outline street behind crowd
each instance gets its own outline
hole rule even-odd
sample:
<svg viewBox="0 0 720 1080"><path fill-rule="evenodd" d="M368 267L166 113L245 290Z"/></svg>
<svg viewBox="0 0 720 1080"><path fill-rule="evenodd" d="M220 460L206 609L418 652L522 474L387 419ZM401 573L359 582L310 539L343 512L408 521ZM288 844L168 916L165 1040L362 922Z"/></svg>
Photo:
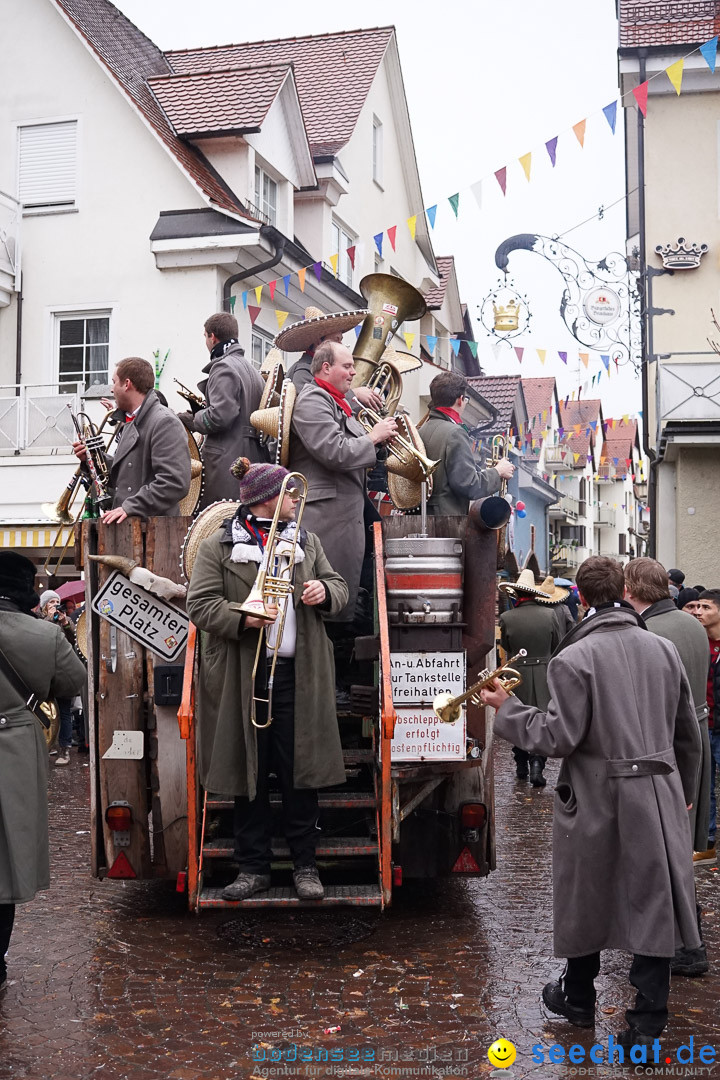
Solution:
<svg viewBox="0 0 720 1080"><path fill-rule="evenodd" d="M495 746L498 870L487 879L456 879L407 884L395 892L394 907L381 917L355 908L345 911L187 914L184 901L168 883L99 882L89 877L88 769L74 752L70 769L51 770L51 889L19 909L8 961L9 985L0 999L0 1078L39 1080L155 1080L232 1080L263 1076L490 1075L487 1047L500 1036L514 1042L518 1057L512 1068L494 1075L553 1078L573 1075L568 1065L532 1062L533 1044L590 1047L621 1031L630 996L625 955L607 953L598 983L597 1025L593 1033L543 1015L539 991L562 965L552 957L551 810L557 763L548 763L549 787L539 790L515 781L509 746ZM673 1053L693 1035L696 1047L717 1044L719 930L716 867L696 871L711 970L703 979L673 979L668 1030L661 1044ZM272 1064L272 1047L291 1057L293 1046L336 1051L337 1064ZM617 1067L596 1067L596 1076L634 1075ZM685 1074L720 1076L718 1064L713 1069Z"/></svg>

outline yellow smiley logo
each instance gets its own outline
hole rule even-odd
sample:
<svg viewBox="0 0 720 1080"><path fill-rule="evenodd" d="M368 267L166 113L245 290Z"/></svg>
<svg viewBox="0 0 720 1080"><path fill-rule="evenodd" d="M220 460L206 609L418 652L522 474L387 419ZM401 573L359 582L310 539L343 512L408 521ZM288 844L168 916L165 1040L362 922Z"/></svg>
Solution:
<svg viewBox="0 0 720 1080"><path fill-rule="evenodd" d="M513 1043L503 1038L499 1038L490 1047L488 1051L488 1058L491 1064L499 1068L509 1068L514 1062L516 1058L516 1049Z"/></svg>

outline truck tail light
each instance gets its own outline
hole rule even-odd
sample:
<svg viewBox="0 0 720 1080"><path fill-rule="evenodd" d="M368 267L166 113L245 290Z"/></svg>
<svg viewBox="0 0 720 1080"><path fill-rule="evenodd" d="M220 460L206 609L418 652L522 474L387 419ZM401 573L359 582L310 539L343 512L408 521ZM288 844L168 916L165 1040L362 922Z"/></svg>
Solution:
<svg viewBox="0 0 720 1080"><path fill-rule="evenodd" d="M111 803L107 808L105 812L105 820L108 826L111 831L129 831L133 821L132 808L126 803Z"/></svg>
<svg viewBox="0 0 720 1080"><path fill-rule="evenodd" d="M108 872L108 878L123 879L136 878L137 876L125 854L121 849L112 866Z"/></svg>
<svg viewBox="0 0 720 1080"><path fill-rule="evenodd" d="M187 871L183 870L178 872L176 882L176 892L181 893L185 893L187 890Z"/></svg>
<svg viewBox="0 0 720 1080"><path fill-rule="evenodd" d="M485 805L480 803L469 803L463 805L461 809L461 824L463 829L481 829L485 823L487 817L487 813Z"/></svg>
<svg viewBox="0 0 720 1080"><path fill-rule="evenodd" d="M392 879L393 887L398 887L402 886L403 878L403 873L401 865L393 865L392 870Z"/></svg>

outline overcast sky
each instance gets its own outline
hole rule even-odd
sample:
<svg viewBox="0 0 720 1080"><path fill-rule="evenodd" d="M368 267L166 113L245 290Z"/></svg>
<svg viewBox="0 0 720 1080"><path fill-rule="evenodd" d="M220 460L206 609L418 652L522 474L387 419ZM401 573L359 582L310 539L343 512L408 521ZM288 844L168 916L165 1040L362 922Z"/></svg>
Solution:
<svg viewBox="0 0 720 1080"><path fill-rule="evenodd" d="M436 255L455 254L461 295L473 314L500 277L494 262L495 247L508 236L523 232L560 235L592 262L614 250L624 251L625 221L621 109L614 138L601 109L617 97L617 30L614 0L475 0L445 0L444 4L377 2L350 5L318 0L246 4L226 0L115 0L117 6L163 49L267 39L393 24L396 28L425 205L440 204L433 240ZM555 374L562 396L586 379L585 369L577 367L578 344L566 330L558 311L564 283L558 272L540 257L522 252L511 258L510 274L532 310L531 332L512 343L525 346L522 367L507 347L496 357L482 325L474 323L482 364L489 373ZM627 367L620 376L600 382L607 417L641 409L639 382ZM504 199L492 173L503 165L508 165L508 194ZM558 134L557 166L553 170L543 144ZM480 211L468 187L487 175ZM571 126L587 117L585 149L578 144ZM531 182L527 182L517 158L533 151ZM446 197L461 191L460 215L455 222ZM556 356L559 349L570 354L567 369ZM602 366L598 356L588 366L590 377ZM543 367L534 350L538 348L549 350ZM607 208L601 222L596 215L600 206Z"/></svg>

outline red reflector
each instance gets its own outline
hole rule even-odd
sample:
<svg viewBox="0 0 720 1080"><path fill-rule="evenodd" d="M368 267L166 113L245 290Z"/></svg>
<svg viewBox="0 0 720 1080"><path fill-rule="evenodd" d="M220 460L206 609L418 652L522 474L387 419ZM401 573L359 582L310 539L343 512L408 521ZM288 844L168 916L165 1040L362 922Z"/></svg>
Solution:
<svg viewBox="0 0 720 1080"><path fill-rule="evenodd" d="M108 877L117 879L136 878L137 876L123 851L120 851L108 873Z"/></svg>
<svg viewBox="0 0 720 1080"><path fill-rule="evenodd" d="M111 805L106 809L105 816L106 822L110 830L117 831L129 831L133 820L132 811L129 806L115 805Z"/></svg>
<svg viewBox="0 0 720 1080"><path fill-rule="evenodd" d="M466 873L480 873L480 867L468 849L464 848L453 867L451 872Z"/></svg>
<svg viewBox="0 0 720 1080"><path fill-rule="evenodd" d="M486 807L482 804L464 804L461 809L461 823L463 828L482 828L486 819Z"/></svg>
<svg viewBox="0 0 720 1080"><path fill-rule="evenodd" d="M402 886L403 878L403 873L401 865L393 865L392 871L393 885L395 887Z"/></svg>
<svg viewBox="0 0 720 1080"><path fill-rule="evenodd" d="M177 876L176 885L176 892L180 893L184 893L187 888L187 871L180 871Z"/></svg>

